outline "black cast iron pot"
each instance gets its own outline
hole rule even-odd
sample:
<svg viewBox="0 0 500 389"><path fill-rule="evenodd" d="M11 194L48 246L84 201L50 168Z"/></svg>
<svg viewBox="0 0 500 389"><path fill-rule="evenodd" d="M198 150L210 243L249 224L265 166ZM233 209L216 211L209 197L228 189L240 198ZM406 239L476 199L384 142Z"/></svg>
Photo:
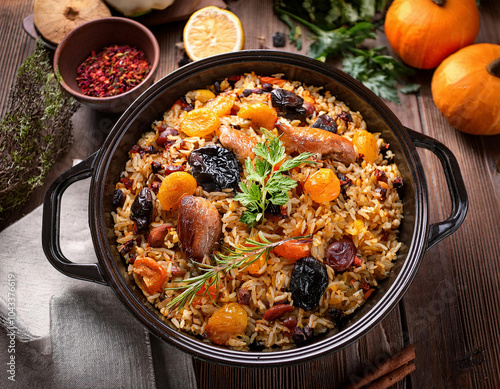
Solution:
<svg viewBox="0 0 500 389"><path fill-rule="evenodd" d="M134 102L119 119L99 151L60 176L49 188L44 204L42 241L45 254L53 266L67 276L111 286L128 309L155 335L198 358L229 365L253 367L280 366L308 361L339 350L362 337L377 324L393 309L409 287L420 265L425 252L436 243L453 233L464 220L468 206L467 194L456 159L447 147L433 139L404 127L393 113L381 100L359 82L337 69L303 56L283 52L263 51L244 51L221 55L194 62L175 71L153 85ZM152 305L147 302L140 290L128 274L116 247L111 214L113 210L112 199L115 184L128 158L128 151L155 120L161 119L164 112L181 96L190 90L203 88L226 77L252 71L261 76L284 72L286 79L298 80L310 85L323 86L352 109L361 113L371 131L380 132L396 155L395 160L404 179L404 217L400 229L400 240L403 244L391 275L363 306L353 316L342 331L334 330L306 346L284 351L260 352L243 352L204 343L200 339L175 330ZM98 263L92 264L76 264L67 259L61 251L59 242L60 202L65 189L74 182L92 176L89 198L89 223ZM452 202L452 212L447 220L430 225L428 217L427 187L420 159L416 147L426 148L437 155L444 170Z"/></svg>

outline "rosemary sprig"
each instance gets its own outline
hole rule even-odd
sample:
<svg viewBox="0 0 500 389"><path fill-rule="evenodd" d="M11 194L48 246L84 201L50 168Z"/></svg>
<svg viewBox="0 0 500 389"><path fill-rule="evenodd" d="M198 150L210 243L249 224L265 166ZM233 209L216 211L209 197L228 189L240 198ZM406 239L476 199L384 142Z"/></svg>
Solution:
<svg viewBox="0 0 500 389"><path fill-rule="evenodd" d="M201 289L205 286L205 291L200 296L207 294L210 286L215 285L217 288L217 296L220 278L222 274L227 274L234 269L242 270L248 267L264 254L268 260L271 249L289 240L305 240L310 238L310 236L303 236L287 238L276 242L271 242L259 231L258 236L262 243L252 239L245 239L245 246L237 246L231 243L229 247L225 247L225 253L220 252L216 252L213 257L215 264L195 263L201 274L181 281L175 281L184 284L177 287L165 288L168 290L179 290L185 289L182 293L170 301L167 306L169 310L177 306L179 311L186 305L190 304Z"/></svg>

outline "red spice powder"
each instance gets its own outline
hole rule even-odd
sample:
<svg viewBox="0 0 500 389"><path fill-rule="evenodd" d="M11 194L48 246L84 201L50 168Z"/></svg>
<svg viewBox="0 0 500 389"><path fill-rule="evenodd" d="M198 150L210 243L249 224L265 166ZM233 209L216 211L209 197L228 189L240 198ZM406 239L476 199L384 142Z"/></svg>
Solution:
<svg viewBox="0 0 500 389"><path fill-rule="evenodd" d="M141 83L150 71L151 67L145 56L143 51L127 45L114 45L106 47L97 54L93 50L90 56L77 68L77 76L76 80L83 94L95 97L105 97L117 95L126 92Z"/></svg>

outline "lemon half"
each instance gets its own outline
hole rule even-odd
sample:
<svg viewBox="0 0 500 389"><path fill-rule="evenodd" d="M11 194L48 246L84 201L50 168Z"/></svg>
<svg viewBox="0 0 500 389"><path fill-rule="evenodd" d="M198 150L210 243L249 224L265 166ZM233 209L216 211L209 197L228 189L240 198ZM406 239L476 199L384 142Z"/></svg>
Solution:
<svg viewBox="0 0 500 389"><path fill-rule="evenodd" d="M194 61L214 55L222 53L238 51L244 48L244 32L240 21L236 15L229 11L213 6L209 6L199 10L192 14L185 26L183 33L184 46L188 57Z"/></svg>

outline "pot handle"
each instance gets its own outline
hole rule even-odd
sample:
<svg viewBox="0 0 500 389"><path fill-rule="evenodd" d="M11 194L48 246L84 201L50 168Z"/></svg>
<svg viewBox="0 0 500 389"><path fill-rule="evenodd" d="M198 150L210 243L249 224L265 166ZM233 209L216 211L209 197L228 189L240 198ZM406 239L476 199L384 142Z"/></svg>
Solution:
<svg viewBox="0 0 500 389"><path fill-rule="evenodd" d="M43 208L42 231L42 246L45 254L51 264L59 271L67 276L81 280L92 281L101 284L107 285L108 283L104 277L97 263L93 264L87 264L73 263L66 258L63 254L60 247L60 209L62 196L67 188L72 184L91 176L93 172L97 158L98 152L94 152L91 156L68 170L58 177L50 186L45 196Z"/></svg>
<svg viewBox="0 0 500 389"><path fill-rule="evenodd" d="M410 129L406 128L412 141L415 146L427 149L434 153L440 161L443 168L451 198L452 206L450 215L446 220L430 225L429 236L427 243L426 251L445 238L452 234L460 227L466 216L468 208L468 198L465 185L463 179L457 159L449 149L443 144L435 139Z"/></svg>

